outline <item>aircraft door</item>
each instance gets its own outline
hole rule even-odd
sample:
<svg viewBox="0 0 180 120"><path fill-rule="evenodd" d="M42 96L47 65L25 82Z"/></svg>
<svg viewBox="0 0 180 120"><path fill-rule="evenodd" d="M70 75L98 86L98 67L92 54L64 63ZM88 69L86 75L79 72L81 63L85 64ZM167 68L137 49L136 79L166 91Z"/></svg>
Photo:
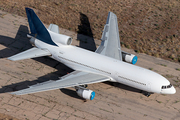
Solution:
<svg viewBox="0 0 180 120"><path fill-rule="evenodd" d="M114 77L114 78L117 82L124 83L125 85L125 80L122 79L124 78L121 78L118 72L115 72Z"/></svg>
<svg viewBox="0 0 180 120"><path fill-rule="evenodd" d="M119 81L118 74L120 73L116 72L115 72L113 76L113 78L116 80L114 81Z"/></svg>
<svg viewBox="0 0 180 120"><path fill-rule="evenodd" d="M114 77L115 80L118 81L118 72L115 72Z"/></svg>
<svg viewBox="0 0 180 120"><path fill-rule="evenodd" d="M148 81L147 86L148 90L151 91L151 83L149 82Z"/></svg>

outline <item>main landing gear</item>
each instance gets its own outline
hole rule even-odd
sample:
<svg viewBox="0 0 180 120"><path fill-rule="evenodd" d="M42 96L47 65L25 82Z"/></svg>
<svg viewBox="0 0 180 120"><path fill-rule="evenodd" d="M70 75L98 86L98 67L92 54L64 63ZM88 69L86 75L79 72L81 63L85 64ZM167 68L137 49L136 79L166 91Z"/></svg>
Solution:
<svg viewBox="0 0 180 120"><path fill-rule="evenodd" d="M82 85L79 86L86 88L89 86L86 84Z"/></svg>
<svg viewBox="0 0 180 120"><path fill-rule="evenodd" d="M154 94L153 93L144 91L140 91L140 93L141 93L148 97L152 95L150 94Z"/></svg>
<svg viewBox="0 0 180 120"><path fill-rule="evenodd" d="M148 92L147 93L146 91L145 96L149 97L152 93Z"/></svg>

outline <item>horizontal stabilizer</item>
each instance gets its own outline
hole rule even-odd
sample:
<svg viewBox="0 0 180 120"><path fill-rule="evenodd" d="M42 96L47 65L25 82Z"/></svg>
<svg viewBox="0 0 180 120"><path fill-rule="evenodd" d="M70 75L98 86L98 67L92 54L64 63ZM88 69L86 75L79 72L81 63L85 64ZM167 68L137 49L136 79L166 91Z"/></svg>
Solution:
<svg viewBox="0 0 180 120"><path fill-rule="evenodd" d="M52 24L50 24L48 28L50 31L54 32L59 34L59 29L58 25Z"/></svg>
<svg viewBox="0 0 180 120"><path fill-rule="evenodd" d="M40 49L33 47L35 48L32 48L30 49L15 55L8 58L10 60L14 61L26 59L39 57L46 56L50 56L51 54L48 50L44 49Z"/></svg>

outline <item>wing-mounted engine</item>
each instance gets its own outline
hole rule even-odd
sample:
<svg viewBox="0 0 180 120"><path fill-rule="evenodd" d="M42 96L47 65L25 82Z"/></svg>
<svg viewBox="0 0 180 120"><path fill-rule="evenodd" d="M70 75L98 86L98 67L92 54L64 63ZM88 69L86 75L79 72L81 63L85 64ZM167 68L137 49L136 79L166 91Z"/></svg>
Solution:
<svg viewBox="0 0 180 120"><path fill-rule="evenodd" d="M138 57L133 54L132 54L122 51L122 55L123 61L134 64L136 64Z"/></svg>
<svg viewBox="0 0 180 120"><path fill-rule="evenodd" d="M76 93L81 97L85 99L93 100L95 96L95 92L91 90L84 88L80 86L76 86L75 89L76 89Z"/></svg>
<svg viewBox="0 0 180 120"><path fill-rule="evenodd" d="M49 32L52 39L55 43L59 43L65 45L71 45L72 41L72 38L68 36L57 33L53 32L49 30L47 31Z"/></svg>

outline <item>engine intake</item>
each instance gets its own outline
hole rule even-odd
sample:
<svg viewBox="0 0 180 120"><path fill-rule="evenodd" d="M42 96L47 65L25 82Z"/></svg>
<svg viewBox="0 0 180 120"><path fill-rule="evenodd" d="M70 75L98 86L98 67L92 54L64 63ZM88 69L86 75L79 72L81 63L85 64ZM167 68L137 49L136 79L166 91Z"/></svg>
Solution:
<svg viewBox="0 0 180 120"><path fill-rule="evenodd" d="M136 64L136 63L138 59L138 57L133 54L132 54L122 51L122 57L124 61L129 63Z"/></svg>
<svg viewBox="0 0 180 120"><path fill-rule="evenodd" d="M77 88L79 89L76 89L77 94L81 97L85 99L93 100L95 96L95 92L91 90L84 88L85 89L81 88Z"/></svg>

